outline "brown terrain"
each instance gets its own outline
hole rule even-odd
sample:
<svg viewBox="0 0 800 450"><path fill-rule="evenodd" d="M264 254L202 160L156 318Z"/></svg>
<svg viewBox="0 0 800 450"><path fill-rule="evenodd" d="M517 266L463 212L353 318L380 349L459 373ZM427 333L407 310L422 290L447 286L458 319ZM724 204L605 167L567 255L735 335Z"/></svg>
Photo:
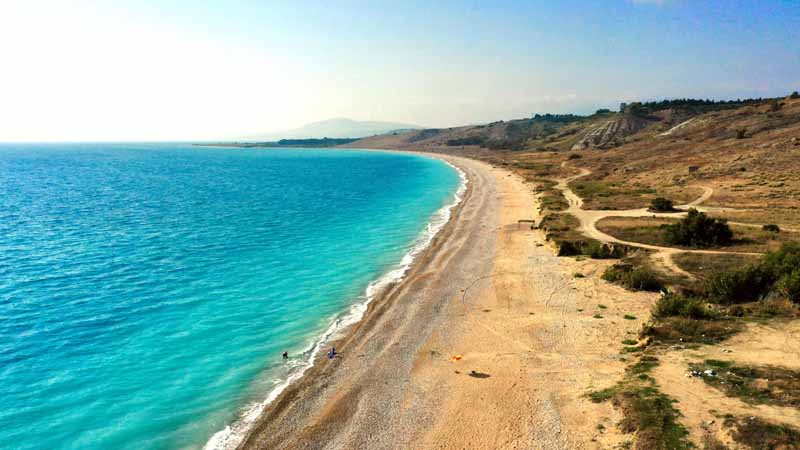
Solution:
<svg viewBox="0 0 800 450"><path fill-rule="evenodd" d="M713 288L720 277L770 261L800 236L800 98L727 103L679 102L628 105L622 113L602 112L588 117L548 116L476 126L407 132L367 138L347 147L421 151L449 160L468 174L469 190L451 221L402 282L388 288L371 305L364 319L335 344L343 353L334 361L321 360L269 407L240 448L389 449L793 449L800 448L800 325L796 292L780 287L750 298L745 290L724 298ZM663 228L686 218L691 209L729 221L734 241L701 247L670 244ZM674 210L654 213L647 208L656 196L673 200Z"/></svg>
<svg viewBox="0 0 800 450"><path fill-rule="evenodd" d="M800 109L800 98L789 97L727 104L701 105L686 103L630 105L621 113L602 112L588 117L545 116L479 126L420 131L365 139L357 143L360 148L419 149L430 152L469 156L509 170L534 186L540 217L538 225L556 254L592 254L592 242L621 252L624 264L653 273L662 289L703 298L707 282L718 274L758 264L763 254L800 240ZM582 445L572 442L562 448L631 448L788 449L800 448L800 333L797 305L773 293L761 300L729 299L729 303L700 302L715 313L713 321L687 317L650 317L637 336L647 341L619 349L636 356L620 379L591 395L595 401L613 403L617 420L608 422L610 415L586 408L583 424L570 428L571 436L581 435ZM699 248L667 244L661 226L679 221L690 207L728 221L735 237L732 244ZM659 213L647 209L656 196L673 200L676 211ZM600 269L586 276L599 287L605 285ZM562 425L573 418L564 403L560 408ZM596 423L590 445L583 440L591 427L589 422ZM761 229L764 224L778 225L779 233Z"/></svg>

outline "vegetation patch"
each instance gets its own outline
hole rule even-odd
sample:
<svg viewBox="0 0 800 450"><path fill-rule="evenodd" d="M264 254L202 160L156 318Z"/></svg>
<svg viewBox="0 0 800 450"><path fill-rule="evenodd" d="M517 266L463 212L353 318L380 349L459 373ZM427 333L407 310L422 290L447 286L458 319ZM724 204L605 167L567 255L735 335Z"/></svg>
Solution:
<svg viewBox="0 0 800 450"><path fill-rule="evenodd" d="M742 330L742 325L737 321L725 319L711 320L699 320L682 317L669 317L646 325L641 332L642 336L651 338L667 344L685 343L715 344L724 340Z"/></svg>
<svg viewBox="0 0 800 450"><path fill-rule="evenodd" d="M582 249L584 254L594 259L618 259L624 257L627 252L627 248L624 246L602 243L594 239L586 241L588 242Z"/></svg>
<svg viewBox="0 0 800 450"><path fill-rule="evenodd" d="M672 201L663 197L657 197L652 200L650 205L649 210L653 212L671 212L675 211L674 205Z"/></svg>
<svg viewBox="0 0 800 450"><path fill-rule="evenodd" d="M771 296L784 298L796 303L800 303L800 243L786 243L779 250L766 254L760 263L740 269L721 272L710 278L705 287L707 295L714 301L723 304L730 304L747 303Z"/></svg>
<svg viewBox="0 0 800 450"><path fill-rule="evenodd" d="M654 318L659 319L664 319L672 317L679 317L691 319L703 320L714 319L719 315L712 309L708 303L701 299L673 293L668 293L661 296L657 302L653 305L651 313Z"/></svg>
<svg viewBox="0 0 800 450"><path fill-rule="evenodd" d="M676 223L664 226L664 238L667 243L673 245L701 248L724 246L730 245L733 239L733 232L728 225L725 219L712 218L703 213L693 208L688 211L687 216Z"/></svg>
<svg viewBox="0 0 800 450"><path fill-rule="evenodd" d="M603 209L607 210L630 209L645 206L651 197L656 194L652 188L645 186L629 186L622 183L618 183L600 180L593 180L579 179L569 183L570 188L583 199L584 203L586 209Z"/></svg>
<svg viewBox="0 0 800 450"><path fill-rule="evenodd" d="M567 232L571 231L578 227L580 222L575 216L565 213L551 213L545 215L540 222L539 227L546 232L548 237L555 236L562 236Z"/></svg>
<svg viewBox="0 0 800 450"><path fill-rule="evenodd" d="M708 384L724 392L729 396L738 398L750 404L767 404L790 407L800 407L800 371L770 365L762 366L739 366L729 362L714 360L707 360L700 364L691 364L689 369L700 372L712 371L713 375L703 375L703 380Z"/></svg>
<svg viewBox="0 0 800 450"><path fill-rule="evenodd" d="M751 417L729 418L725 420L724 424L729 427L733 427L734 429L732 436L735 441L752 449L761 450L795 449L800 447L800 431L786 424L778 424L769 422L757 417L753 416Z"/></svg>
<svg viewBox="0 0 800 450"><path fill-rule="evenodd" d="M576 217L568 213L552 212L544 216L540 222L539 228L545 231L546 239L555 243L558 250L557 256L572 256L585 255L595 259L623 258L628 250L627 246L605 244L593 239L586 238L576 231L580 223Z"/></svg>
<svg viewBox="0 0 800 450"><path fill-rule="evenodd" d="M713 254L691 253L686 252L673 255L673 261L682 269L702 279L707 279L715 273L727 271L734 269L745 267L758 262L760 258L756 256L733 254Z"/></svg>
<svg viewBox="0 0 800 450"><path fill-rule="evenodd" d="M550 210L551 211L562 211L569 208L569 203L561 191L553 189L543 192L539 199L540 205L540 211Z"/></svg>
<svg viewBox="0 0 800 450"><path fill-rule="evenodd" d="M598 229L621 240L659 246L691 249L696 248L716 248L723 251L757 253L778 250L782 244L800 240L800 233L791 232L771 233L752 227L739 226L729 227L733 232L732 239L723 245L721 241L709 238L709 245L702 247L692 244L691 240L683 241L690 244L678 243L669 239L671 231L681 222L673 218L653 217L608 217L601 220L597 223ZM718 224L725 219L713 219Z"/></svg>
<svg viewBox="0 0 800 450"><path fill-rule="evenodd" d="M607 281L620 285L632 291L649 291L656 292L663 289L663 285L653 271L645 266L635 267L629 263L618 263L607 268L603 273L602 278Z"/></svg>
<svg viewBox="0 0 800 450"><path fill-rule="evenodd" d="M688 431L679 421L680 413L674 406L675 401L658 390L654 381L648 374L658 363L658 359L644 354L633 364L627 368L625 378L613 387L590 393L590 400L597 403L609 401L622 412L623 419L617 424L623 433L635 433L636 438L634 448L638 450L676 450L693 448L688 439Z"/></svg>

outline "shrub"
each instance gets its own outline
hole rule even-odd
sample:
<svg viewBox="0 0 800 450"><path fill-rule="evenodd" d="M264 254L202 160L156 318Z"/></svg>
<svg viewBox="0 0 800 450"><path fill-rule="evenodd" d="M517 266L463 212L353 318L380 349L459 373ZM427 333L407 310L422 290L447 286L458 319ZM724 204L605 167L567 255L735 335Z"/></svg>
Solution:
<svg viewBox="0 0 800 450"><path fill-rule="evenodd" d="M698 211L692 207L689 211L687 216L676 223L664 226L665 240L668 244L675 245L681 245L691 247L701 247L722 246L730 244L733 237L733 233L728 225L726 220L722 219L710 218L704 213Z"/></svg>
<svg viewBox="0 0 800 450"><path fill-rule="evenodd" d="M778 294L782 295L796 303L800 303L800 242L791 242L783 244L779 250L767 254L762 262L762 266L765 271L770 274L772 278L776 283L775 287Z"/></svg>
<svg viewBox="0 0 800 450"><path fill-rule="evenodd" d="M795 91L788 97L791 99L800 99L800 93L797 92L799 91Z"/></svg>
<svg viewBox="0 0 800 450"><path fill-rule="evenodd" d="M766 224L762 226L762 230L766 232L777 233L781 232L780 231L780 227L778 225L774 224Z"/></svg>
<svg viewBox="0 0 800 450"><path fill-rule="evenodd" d="M724 320L696 320L683 317L670 317L655 323L646 325L642 330L641 334L663 342L682 342L686 343L695 342L710 344L717 343L738 332L744 327L739 322Z"/></svg>
<svg viewBox="0 0 800 450"><path fill-rule="evenodd" d="M595 240L591 240L586 246L583 253L593 259L617 259L624 256L624 250L618 247L605 244Z"/></svg>
<svg viewBox="0 0 800 450"><path fill-rule="evenodd" d="M652 271L643 267L634 269L632 272L630 272L625 281L628 288L635 290L657 292L663 288L663 285Z"/></svg>
<svg viewBox="0 0 800 450"><path fill-rule="evenodd" d="M774 277L767 271L763 269L759 264L755 266L749 266L743 269L720 272L713 275L707 282L705 288L708 295L712 300L718 303L725 304L747 303L758 300L768 291L774 282Z"/></svg>
<svg viewBox="0 0 800 450"><path fill-rule="evenodd" d="M482 145L486 140L486 138L482 136L469 136L469 137L450 139L445 143L449 146L455 146L478 145Z"/></svg>
<svg viewBox="0 0 800 450"><path fill-rule="evenodd" d="M770 295L777 295L800 304L800 243L796 242L784 243L779 250L767 253L761 263L738 270L725 271L715 274L706 282L705 289L707 294L713 301L724 304L749 303L766 297Z"/></svg>
<svg viewBox="0 0 800 450"><path fill-rule="evenodd" d="M781 295L796 303L800 303L800 266L792 272L781 277L777 284L777 292Z"/></svg>
<svg viewBox="0 0 800 450"><path fill-rule="evenodd" d="M657 197L651 201L650 210L656 212L669 212L674 211L674 205L672 201L663 197Z"/></svg>
<svg viewBox="0 0 800 450"><path fill-rule="evenodd" d="M782 245L780 249L769 253L765 256L762 264L768 271L773 273L778 278L792 273L796 268L800 268L800 242L790 242Z"/></svg>
<svg viewBox="0 0 800 450"><path fill-rule="evenodd" d="M558 250L557 252L557 256L573 256L580 255L581 253L580 245L574 241L557 241Z"/></svg>
<svg viewBox="0 0 800 450"><path fill-rule="evenodd" d="M668 293L660 298L653 307L652 312L653 317L660 319L664 319L670 317L681 317L693 319L711 319L716 317L716 313L708 307L708 305L702 300L697 298L684 296L672 293Z"/></svg>

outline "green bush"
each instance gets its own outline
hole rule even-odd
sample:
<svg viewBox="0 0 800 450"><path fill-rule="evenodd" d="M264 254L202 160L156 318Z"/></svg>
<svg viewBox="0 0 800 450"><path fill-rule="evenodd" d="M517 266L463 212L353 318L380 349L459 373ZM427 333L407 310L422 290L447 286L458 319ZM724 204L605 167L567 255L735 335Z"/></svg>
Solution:
<svg viewBox="0 0 800 450"><path fill-rule="evenodd" d="M713 301L724 304L749 303L766 297L771 293L784 297L796 303L800 303L800 243L796 242L784 243L779 250L767 253L761 263L738 270L727 271L715 274L707 282L705 288L708 295Z"/></svg>
<svg viewBox="0 0 800 450"><path fill-rule="evenodd" d="M780 232L780 228L778 225L774 224L766 224L762 226L762 230L766 232L774 233L778 233Z"/></svg>
<svg viewBox="0 0 800 450"><path fill-rule="evenodd" d="M575 256L581 254L581 250L580 246L577 242L573 241L557 241L558 250L556 255L561 257L566 256Z"/></svg>
<svg viewBox="0 0 800 450"><path fill-rule="evenodd" d="M585 247L583 253L593 259L615 259L622 258L625 252L621 248L602 243L592 239Z"/></svg>
<svg viewBox="0 0 800 450"><path fill-rule="evenodd" d="M783 276L778 282L776 287L779 294L796 303L800 303L800 268L797 268L792 272Z"/></svg>
<svg viewBox="0 0 800 450"><path fill-rule="evenodd" d="M793 302L800 303L800 242L792 242L783 244L779 250L767 253L761 265L765 271L769 273L776 283L777 293L786 297Z"/></svg>
<svg viewBox="0 0 800 450"><path fill-rule="evenodd" d="M664 319L670 317L681 317L693 319L711 319L717 316L703 300L697 298L684 296L672 293L669 293L662 296L655 304L652 309L652 316L658 319Z"/></svg>
<svg viewBox="0 0 800 450"><path fill-rule="evenodd" d="M794 91L790 96L791 99L800 99L800 93L797 92L799 91Z"/></svg>
<svg viewBox="0 0 800 450"><path fill-rule="evenodd" d="M649 291L656 292L663 289L663 285L649 268L645 267L641 267L633 268L630 264L620 263L607 268L601 277L607 281L618 284L628 289L635 291Z"/></svg>
<svg viewBox="0 0 800 450"><path fill-rule="evenodd" d="M780 249L768 253L764 258L762 265L770 272L774 274L778 278L792 273L795 269L800 268L800 242L790 242L782 245Z"/></svg>
<svg viewBox="0 0 800 450"><path fill-rule="evenodd" d="M706 291L709 297L717 303L724 304L732 304L753 302L764 296L774 282L774 277L769 272L764 270L759 264L755 266L749 266L743 269L721 272L717 273L710 277L706 284Z"/></svg>
<svg viewBox="0 0 800 450"><path fill-rule="evenodd" d="M668 244L703 248L707 247L728 245L732 242L733 234L725 219L710 218L704 213L698 211L692 207L689 211L687 216L676 223L663 226L665 240Z"/></svg>
<svg viewBox="0 0 800 450"><path fill-rule="evenodd" d="M657 197L651 201L650 210L656 212L670 212L675 210L674 205L672 201L663 197Z"/></svg>

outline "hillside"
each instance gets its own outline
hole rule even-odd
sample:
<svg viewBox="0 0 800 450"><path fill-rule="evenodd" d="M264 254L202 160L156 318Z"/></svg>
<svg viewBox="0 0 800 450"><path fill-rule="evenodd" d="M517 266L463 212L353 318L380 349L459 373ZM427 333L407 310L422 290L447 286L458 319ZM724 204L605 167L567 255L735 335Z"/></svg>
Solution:
<svg viewBox="0 0 800 450"><path fill-rule="evenodd" d="M800 446L800 369L797 354L800 325L800 116L800 94L785 98L729 102L683 100L625 105L620 113L601 111L588 117L548 115L478 126L424 130L364 139L350 145L365 148L391 148L456 154L476 158L520 174L536 194L538 209L517 219L536 218L536 227L559 256L574 257L581 270L572 277L598 289L617 289L611 297L618 300L629 291L650 291L650 310L644 325L621 341L619 360L626 363L625 375L614 384L599 384L584 394L593 402L614 409L606 416L594 416L598 448L627 448L786 449ZM614 306L597 303L593 319L602 321ZM635 321L632 302L625 301L623 321ZM619 321L610 320L608 329L620 328Z"/></svg>
<svg viewBox="0 0 800 450"><path fill-rule="evenodd" d="M411 131L396 135L376 136L357 141L351 145L366 148L395 148L469 155L507 165L531 177L565 175L570 172L558 166L568 158L573 158L572 166L588 168L592 174L583 180L594 182L596 193L586 200L590 205L604 210L645 206L655 195L677 195L679 200L691 198L703 184L715 190L710 203L718 206L731 205L752 210L747 214L735 214L743 221L771 217L787 225L800 226L800 180L793 176L800 168L800 99L783 98L737 102L676 101L627 105L623 112L614 113L602 111L590 116L557 115L537 115L532 118L465 127Z"/></svg>

